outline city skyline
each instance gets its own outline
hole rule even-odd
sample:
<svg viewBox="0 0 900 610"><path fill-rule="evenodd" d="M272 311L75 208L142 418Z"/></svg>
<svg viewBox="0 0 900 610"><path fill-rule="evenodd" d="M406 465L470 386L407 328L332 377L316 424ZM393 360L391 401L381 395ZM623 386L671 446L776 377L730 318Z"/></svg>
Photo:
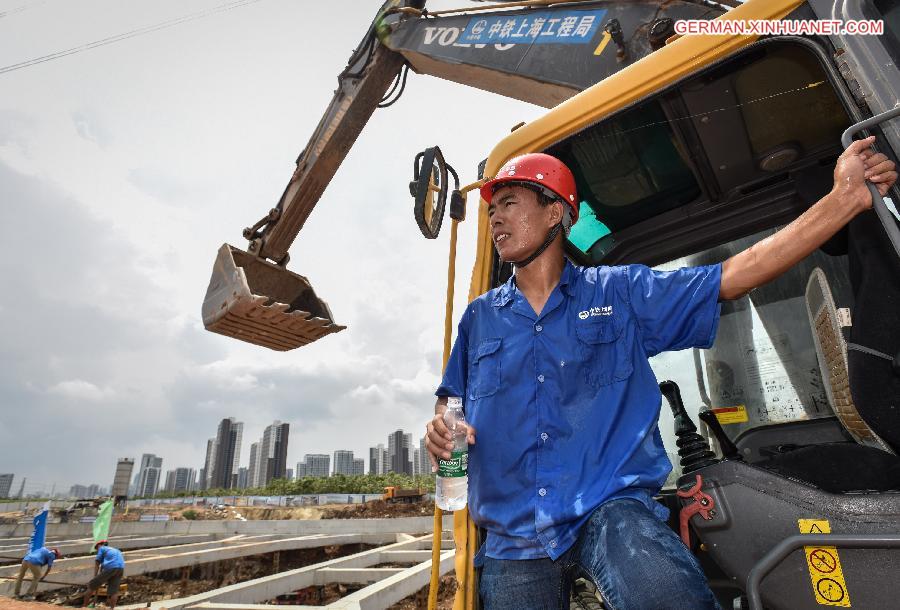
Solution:
<svg viewBox="0 0 900 610"><path fill-rule="evenodd" d="M352 452L354 463L350 467L357 472L362 468L362 474L373 474L372 466L373 450L380 447L383 453L380 469L376 463L375 475L395 471L392 461L406 459L409 469L400 471L409 474L431 474L429 460L422 455L424 437L413 438L413 434L401 429L394 429L384 433L382 439L374 439L364 449L336 447L322 453L305 451L291 443L290 422L276 421L260 428L260 441L276 425L284 426L281 433L288 432L288 439L280 472L291 470L294 478L300 478L303 459L308 455L328 457L328 477L335 473L334 453L341 451ZM156 479L156 493L170 491L169 478L177 475L184 479L186 469L193 472L191 488L186 490L186 483L179 483L177 491L201 491L205 488L201 479L205 476L204 468L209 459L215 460L216 436L203 443L203 451L197 451L195 462L173 463L163 455L148 453L127 457L134 461L134 469L128 484L130 497L134 495L144 476L143 490L148 491ZM111 494L114 479L110 474L93 477L82 477L78 480L36 485L26 483L22 497L49 497L51 489L57 497L74 488L103 490ZM229 474L234 488L262 487L266 484L250 485L249 469L252 448L260 442L255 442L244 448L238 447L238 453L229 460L220 460L222 464L228 463L234 470ZM28 474L6 473L0 470L0 492L5 484L7 474L12 476L8 498L16 497L19 485ZM209 429L217 433L226 419L240 429L240 435L233 431L229 433L230 440L240 442L237 437L243 436L243 424L234 417L216 419ZM389 448L399 431L402 444L400 456L395 456ZM246 484L240 480L241 470L245 471ZM251 431L246 434L250 439L257 436ZM139 495L152 496L153 492ZM153 461L144 464L145 459Z"/></svg>

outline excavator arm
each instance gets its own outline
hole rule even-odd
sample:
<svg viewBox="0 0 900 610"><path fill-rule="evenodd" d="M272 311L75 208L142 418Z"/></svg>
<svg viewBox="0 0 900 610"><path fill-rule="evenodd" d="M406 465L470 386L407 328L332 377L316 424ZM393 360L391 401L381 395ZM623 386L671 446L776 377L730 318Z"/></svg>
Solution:
<svg viewBox="0 0 900 610"><path fill-rule="evenodd" d="M548 0L507 3L428 13L424 0L390 0L384 4L338 79L339 86L326 112L297 161L297 166L277 205L242 234L249 241L246 252L225 243L219 250L202 310L205 327L211 331L284 352L346 328L335 323L327 303L319 299L306 278L287 270L288 250L371 115L389 97L401 94L409 69L546 107L558 104L665 44L677 19L713 19L724 12L723 6L701 0L673 0L656 2Z"/></svg>

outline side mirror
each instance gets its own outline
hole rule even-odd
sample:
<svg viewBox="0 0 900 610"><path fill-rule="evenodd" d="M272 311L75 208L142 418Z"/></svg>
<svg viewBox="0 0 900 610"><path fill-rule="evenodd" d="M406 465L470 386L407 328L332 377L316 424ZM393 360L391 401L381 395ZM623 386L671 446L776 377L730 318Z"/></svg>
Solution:
<svg viewBox="0 0 900 610"><path fill-rule="evenodd" d="M410 185L410 193L415 198L414 209L414 215L417 223L423 235L429 239L435 239L439 234L446 204L448 189L448 168L438 147L432 147L416 155L414 162L414 178Z"/></svg>

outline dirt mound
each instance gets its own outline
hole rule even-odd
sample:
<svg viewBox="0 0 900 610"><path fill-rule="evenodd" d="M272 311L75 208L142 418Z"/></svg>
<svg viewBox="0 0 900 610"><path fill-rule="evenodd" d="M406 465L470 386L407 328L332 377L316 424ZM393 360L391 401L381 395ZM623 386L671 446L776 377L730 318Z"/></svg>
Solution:
<svg viewBox="0 0 900 610"><path fill-rule="evenodd" d="M450 575L441 576L438 591L437 610L452 610L457 584L454 576ZM428 607L428 587L425 587L414 594L409 596L389 607L389 610L417 610Z"/></svg>
<svg viewBox="0 0 900 610"><path fill-rule="evenodd" d="M321 519L351 519L374 518L389 518L423 516L430 516L434 514L434 505L433 501L413 503L390 503L383 500L375 500L360 504L356 504L340 507L322 509Z"/></svg>

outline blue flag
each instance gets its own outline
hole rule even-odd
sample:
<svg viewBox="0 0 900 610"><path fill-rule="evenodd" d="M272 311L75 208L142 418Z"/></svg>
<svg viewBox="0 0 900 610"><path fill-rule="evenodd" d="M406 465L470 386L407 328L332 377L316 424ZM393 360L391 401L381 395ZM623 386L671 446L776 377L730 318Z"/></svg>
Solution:
<svg viewBox="0 0 900 610"><path fill-rule="evenodd" d="M45 545L46 535L46 528L50 507L50 503L46 502L41 510L33 519L33 523L34 527L30 543L30 551L34 551L41 548Z"/></svg>

